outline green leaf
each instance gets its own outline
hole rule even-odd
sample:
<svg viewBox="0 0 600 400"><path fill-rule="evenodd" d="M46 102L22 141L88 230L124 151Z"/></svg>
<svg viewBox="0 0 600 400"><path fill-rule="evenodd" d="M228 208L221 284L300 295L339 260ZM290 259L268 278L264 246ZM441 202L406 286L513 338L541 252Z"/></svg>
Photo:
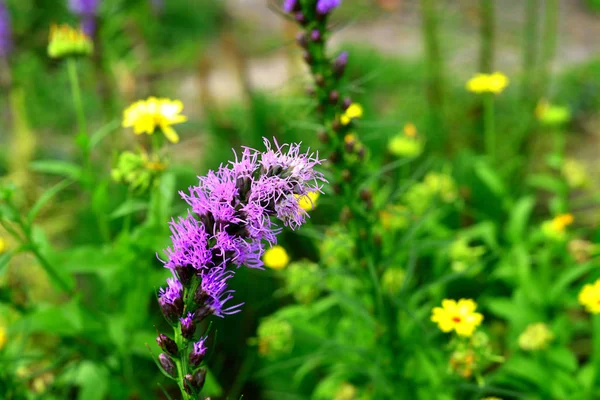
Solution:
<svg viewBox="0 0 600 400"><path fill-rule="evenodd" d="M110 214L109 219L115 219L120 218L128 215L134 213L148 209L148 205L145 201L130 199L123 203L115 210Z"/></svg>
<svg viewBox="0 0 600 400"><path fill-rule="evenodd" d="M105 366L96 364L86 360L79 364L75 378L75 382L80 388L77 399L80 400L101 400L105 399L108 393L109 383L109 372Z"/></svg>
<svg viewBox="0 0 600 400"><path fill-rule="evenodd" d="M100 128L91 136L90 141L90 149L94 148L108 135L116 130L120 127L120 120L115 120L108 123Z"/></svg>
<svg viewBox="0 0 600 400"><path fill-rule="evenodd" d="M82 176L83 172L80 166L71 162L62 160L41 160L39 161L33 161L30 165L31 169L37 172L60 176L74 180L81 181Z"/></svg>
<svg viewBox="0 0 600 400"><path fill-rule="evenodd" d="M506 191L502 180L498 174L492 169L490 165L483 161L480 160L476 162L475 169L475 173L488 188L495 194L499 196L503 195Z"/></svg>
<svg viewBox="0 0 600 400"><path fill-rule="evenodd" d="M527 183L531 186L535 188L546 190L552 193L558 194L563 192L564 188L564 184L562 180L556 177L550 175L542 174L531 175L527 180Z"/></svg>
<svg viewBox="0 0 600 400"><path fill-rule="evenodd" d="M567 292L569 285L585 275L590 271L597 268L597 266L592 264L585 264L572 268L568 269L562 274L559 277L552 286L549 292L548 296L551 303L558 300Z"/></svg>
<svg viewBox="0 0 600 400"><path fill-rule="evenodd" d="M30 225L46 203L52 199L56 195L63 190L72 184L72 181L67 180L63 180L42 194L35 204L33 205L31 209L27 215L27 219Z"/></svg>
<svg viewBox="0 0 600 400"><path fill-rule="evenodd" d="M517 201L510 213L509 220L507 224L506 231L507 238L513 243L517 243L523 241L526 231L527 224L535 204L535 197L531 196L521 198Z"/></svg>
<svg viewBox="0 0 600 400"><path fill-rule="evenodd" d="M207 373L206 378L205 385L203 389L202 394L208 396L217 397L222 396L223 390L221 386L218 382L215 376L210 369L207 369Z"/></svg>

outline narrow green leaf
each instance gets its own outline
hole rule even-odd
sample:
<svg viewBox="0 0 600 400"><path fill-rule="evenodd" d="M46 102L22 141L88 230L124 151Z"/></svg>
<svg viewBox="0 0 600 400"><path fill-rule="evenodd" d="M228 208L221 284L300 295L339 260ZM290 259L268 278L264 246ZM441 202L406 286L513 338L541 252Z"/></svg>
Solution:
<svg viewBox="0 0 600 400"><path fill-rule="evenodd" d="M60 176L78 181L80 181L83 173L81 167L76 164L72 163L68 161L60 160L42 160L38 161L35 161L30 164L31 169L37 172Z"/></svg>
<svg viewBox="0 0 600 400"><path fill-rule="evenodd" d="M73 182L69 180L63 180L57 184L52 187L40 196L40 197L37 201L33 206L27 215L27 219L30 225L44 206L49 201L56 195L63 190L72 184Z"/></svg>

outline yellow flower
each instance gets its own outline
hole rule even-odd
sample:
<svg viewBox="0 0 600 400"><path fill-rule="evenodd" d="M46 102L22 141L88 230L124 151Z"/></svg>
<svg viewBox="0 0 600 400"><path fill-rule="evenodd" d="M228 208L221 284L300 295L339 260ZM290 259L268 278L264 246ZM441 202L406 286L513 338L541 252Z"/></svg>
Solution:
<svg viewBox="0 0 600 400"><path fill-rule="evenodd" d="M410 123L406 123L403 129L403 131L404 135L408 137L413 138L417 136L417 130L414 124Z"/></svg>
<svg viewBox="0 0 600 400"><path fill-rule="evenodd" d="M489 397L487 397L480 399L483 400L501 400L503 399L493 396Z"/></svg>
<svg viewBox="0 0 600 400"><path fill-rule="evenodd" d="M4 239L0 237L0 254L4 253L6 249L6 243Z"/></svg>
<svg viewBox="0 0 600 400"><path fill-rule="evenodd" d="M509 80L507 76L499 72L496 72L492 74L487 74L479 73L477 74L467 82L466 87L470 92L481 94L482 93L489 93L498 94L502 92L509 84Z"/></svg>
<svg viewBox="0 0 600 400"><path fill-rule="evenodd" d="M600 278L592 284L588 284L584 285L578 296L579 303L585 307L587 311L593 314L600 314Z"/></svg>
<svg viewBox="0 0 600 400"><path fill-rule="evenodd" d="M0 350L2 350L6 344L7 343L7 339L6 328L2 325L0 325Z"/></svg>
<svg viewBox="0 0 600 400"><path fill-rule="evenodd" d="M187 121L187 117L180 114L183 108L182 102L178 100L172 100L165 98L150 97L146 100L141 100L134 103L125 110L122 124L124 128L133 127L135 135L145 133L152 135L159 128L170 142L176 143L180 140L172 126Z"/></svg>
<svg viewBox="0 0 600 400"><path fill-rule="evenodd" d="M60 25L52 24L50 31L48 50L47 48L48 54L51 58L60 58L68 56L81 56L90 55L93 51L93 42L88 36L79 29L74 29L67 25Z"/></svg>
<svg viewBox="0 0 600 400"><path fill-rule="evenodd" d="M290 260L289 256L284 248L277 245L272 247L265 252L263 256L263 261L266 267L277 270L283 269L289 264Z"/></svg>
<svg viewBox="0 0 600 400"><path fill-rule="evenodd" d="M347 125L354 119L362 117L363 113L363 109L361 105L357 103L352 103L346 110L342 116L341 115L340 121L343 125Z"/></svg>
<svg viewBox="0 0 600 400"><path fill-rule="evenodd" d="M442 307L435 307L432 312L431 321L437 323L440 329L444 332L450 332L454 330L458 335L463 336L470 337L483 320L483 315L479 313L475 312L477 305L472 299L461 299L457 302L454 300L444 299L442 302Z"/></svg>
<svg viewBox="0 0 600 400"><path fill-rule="evenodd" d="M316 191L312 191L304 195L293 195L298 199L298 203L299 207L306 211L310 211L317 207L317 201L320 196L320 193Z"/></svg>
<svg viewBox="0 0 600 400"><path fill-rule="evenodd" d="M572 214L563 214L557 216L551 220L545 221L541 227L543 234L549 239L562 241L565 237L566 227L574 222L574 218Z"/></svg>
<svg viewBox="0 0 600 400"><path fill-rule="evenodd" d="M547 347L547 345L554 340L554 335L547 325L544 323L536 323L528 325L524 332L522 332L518 339L519 346L522 350L529 351L541 350Z"/></svg>

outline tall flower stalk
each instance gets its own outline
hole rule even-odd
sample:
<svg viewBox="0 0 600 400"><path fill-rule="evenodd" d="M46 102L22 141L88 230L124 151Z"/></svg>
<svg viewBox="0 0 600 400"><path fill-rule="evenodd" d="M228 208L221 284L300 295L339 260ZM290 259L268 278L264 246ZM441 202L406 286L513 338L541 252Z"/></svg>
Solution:
<svg viewBox="0 0 600 400"><path fill-rule="evenodd" d="M265 140L267 150L263 153L246 147L235 160L200 178L198 186L190 187L188 193L179 193L190 206L188 214L171 222L171 246L166 249L164 264L174 277L167 279L167 287L160 290L158 300L163 314L173 329L173 338L160 334L156 340L164 352L160 354L158 360L164 373L179 383L183 400L198 398L204 384L206 370L201 366L207 351L206 343L207 335L199 332L198 325L210 316L222 317L240 312L242 304L232 304L234 291L229 288L229 281L235 274L234 267L262 268L261 258L266 244L275 245L281 228L275 221L294 229L305 223L306 213L299 205L299 198L313 191L320 191L324 177L314 169L321 162L316 154L300 152L300 144L273 146Z"/></svg>

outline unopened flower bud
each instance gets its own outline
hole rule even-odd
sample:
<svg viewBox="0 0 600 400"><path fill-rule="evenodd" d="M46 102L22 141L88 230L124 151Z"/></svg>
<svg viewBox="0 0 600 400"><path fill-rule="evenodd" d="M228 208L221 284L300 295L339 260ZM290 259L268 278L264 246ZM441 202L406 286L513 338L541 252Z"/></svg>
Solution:
<svg viewBox="0 0 600 400"><path fill-rule="evenodd" d="M184 287L188 287L191 282L195 272L193 268L190 264L185 266L177 266L175 267L175 271L179 280Z"/></svg>
<svg viewBox="0 0 600 400"><path fill-rule="evenodd" d="M176 377L177 373L176 366L173 360L165 353L161 353L158 358L159 362L161 366L165 372L166 373L172 377Z"/></svg>
<svg viewBox="0 0 600 400"><path fill-rule="evenodd" d="M333 67L332 65L333 71L335 76L340 77L342 76L345 70L348 60L348 53L349 52L345 51L341 53L340 53L333 63Z"/></svg>
<svg viewBox="0 0 600 400"><path fill-rule="evenodd" d="M306 34L303 32L298 32L296 36L296 40L299 46L306 48L308 44Z"/></svg>
<svg viewBox="0 0 600 400"><path fill-rule="evenodd" d="M205 383L207 371L203 368L202 368L192 375L188 373L184 378L184 388L188 394L199 393L202 389Z"/></svg>
<svg viewBox="0 0 600 400"><path fill-rule="evenodd" d="M344 111L350 107L350 106L353 102L351 98L347 97L345 97L342 102L342 108Z"/></svg>
<svg viewBox="0 0 600 400"><path fill-rule="evenodd" d="M300 11L297 11L295 15L295 20L301 25L305 25L308 21L305 15Z"/></svg>
<svg viewBox="0 0 600 400"><path fill-rule="evenodd" d="M330 163L335 164L340 161L340 156L338 152L332 152L327 159Z"/></svg>
<svg viewBox="0 0 600 400"><path fill-rule="evenodd" d="M171 355L176 356L178 353L178 348L176 343L172 339L162 333L158 335L156 339L157 343L162 350Z"/></svg>
<svg viewBox="0 0 600 400"><path fill-rule="evenodd" d="M362 200L366 202L372 199L372 192L368 189L362 189L359 194L361 199Z"/></svg>
<svg viewBox="0 0 600 400"><path fill-rule="evenodd" d="M337 132L341 129L342 126L338 118L336 118L332 123L332 129Z"/></svg>
<svg viewBox="0 0 600 400"><path fill-rule="evenodd" d="M312 87L307 87L306 90L306 94L310 97L314 97L316 92L315 93L315 89Z"/></svg>
<svg viewBox="0 0 600 400"><path fill-rule="evenodd" d="M334 105L338 103L339 99L339 92L335 90L334 90L330 92L328 97L330 102L330 103Z"/></svg>
<svg viewBox="0 0 600 400"><path fill-rule="evenodd" d="M320 142L324 144L328 143L329 141L329 136L327 132L323 130L317 133L317 137Z"/></svg>
<svg viewBox="0 0 600 400"><path fill-rule="evenodd" d="M340 221L344 224L348 223L352 217L352 213L349 207L345 206L342 210L340 216Z"/></svg>
<svg viewBox="0 0 600 400"><path fill-rule="evenodd" d="M314 29L311 33L310 37L313 42L317 42L321 40L322 36L319 30L318 29Z"/></svg>

